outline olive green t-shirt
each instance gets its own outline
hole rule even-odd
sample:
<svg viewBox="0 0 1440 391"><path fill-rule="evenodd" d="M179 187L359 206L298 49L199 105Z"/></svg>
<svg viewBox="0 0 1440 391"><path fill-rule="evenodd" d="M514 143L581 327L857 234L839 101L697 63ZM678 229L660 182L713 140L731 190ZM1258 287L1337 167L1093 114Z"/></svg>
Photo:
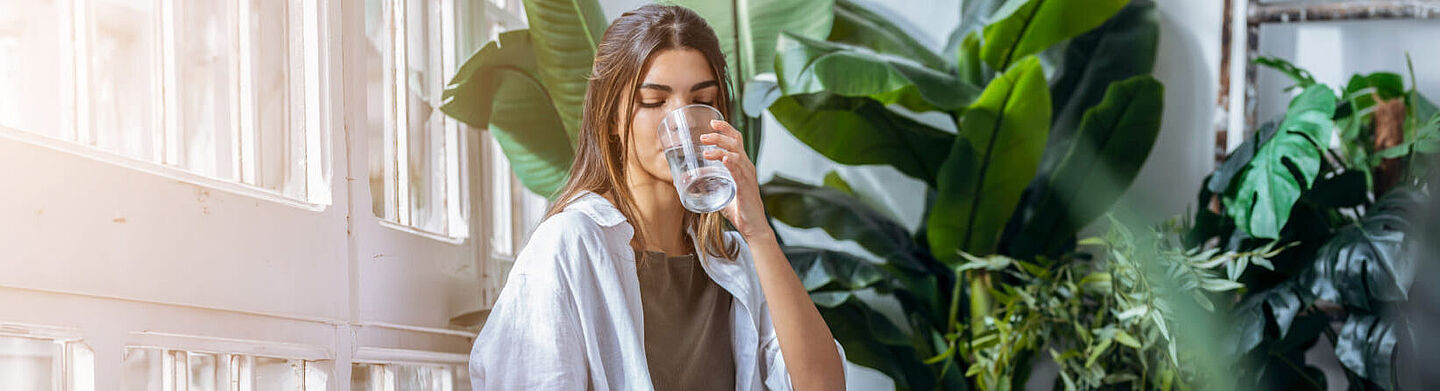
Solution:
<svg viewBox="0 0 1440 391"><path fill-rule="evenodd" d="M636 256L644 323L644 344L649 371L655 390L735 390L735 367L732 342L731 315L732 296L708 277L695 255L669 256L661 252L636 250Z"/></svg>

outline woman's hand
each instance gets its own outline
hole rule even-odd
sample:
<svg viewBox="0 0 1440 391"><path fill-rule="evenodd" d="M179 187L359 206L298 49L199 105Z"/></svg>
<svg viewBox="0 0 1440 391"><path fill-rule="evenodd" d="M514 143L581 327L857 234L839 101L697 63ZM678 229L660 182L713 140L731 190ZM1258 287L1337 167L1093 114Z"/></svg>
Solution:
<svg viewBox="0 0 1440 391"><path fill-rule="evenodd" d="M720 211L724 215L748 242L759 240L773 240L774 234L768 223L763 204L759 192L757 175L755 166L743 148L742 135L730 124L721 120L712 120L710 126L718 132L703 134L700 140L703 144L719 146L720 150L706 150L703 158L721 161L730 172L736 184L736 195L734 201Z"/></svg>

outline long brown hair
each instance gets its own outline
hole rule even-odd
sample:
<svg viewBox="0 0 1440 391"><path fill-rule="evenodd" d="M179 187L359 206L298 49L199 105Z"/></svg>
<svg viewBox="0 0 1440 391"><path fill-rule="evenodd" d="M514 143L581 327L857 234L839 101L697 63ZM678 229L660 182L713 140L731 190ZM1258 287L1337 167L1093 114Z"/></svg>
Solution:
<svg viewBox="0 0 1440 391"><path fill-rule="evenodd" d="M634 103L638 96L637 86L641 83L652 54L674 49L694 49L706 58L713 76L722 85L715 107L727 118L731 118L731 84L726 63L713 29L694 11L680 6L650 4L623 14L607 28L598 47L586 93L582 119L573 162L567 182L558 192L557 202L546 212L546 218L562 211L580 192L589 191L599 194L613 193L619 211L631 222L638 221L633 196L626 185L625 163L628 151L621 139L629 140L631 136L629 128L636 111ZM683 226L693 229L704 251L712 256L735 259L739 248L726 245L724 239L725 223L720 213L697 214L685 210ZM636 239L643 247L651 234L643 227L635 226ZM619 138L613 137L612 128L619 126L623 135Z"/></svg>

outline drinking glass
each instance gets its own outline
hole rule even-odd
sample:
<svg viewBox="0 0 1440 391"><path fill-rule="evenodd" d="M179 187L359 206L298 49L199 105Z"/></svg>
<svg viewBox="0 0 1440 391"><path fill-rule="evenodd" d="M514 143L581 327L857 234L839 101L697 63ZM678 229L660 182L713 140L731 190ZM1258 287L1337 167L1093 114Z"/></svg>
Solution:
<svg viewBox="0 0 1440 391"><path fill-rule="evenodd" d="M683 206L688 210L698 213L715 212L725 207L735 198L736 186L731 174L721 161L704 158L704 152L710 150L721 150L718 146L700 143L700 136L707 133L717 133L710 125L710 120L723 120L721 113L709 105L693 104L678 108L666 114L660 125L659 138L672 175L673 182Z"/></svg>

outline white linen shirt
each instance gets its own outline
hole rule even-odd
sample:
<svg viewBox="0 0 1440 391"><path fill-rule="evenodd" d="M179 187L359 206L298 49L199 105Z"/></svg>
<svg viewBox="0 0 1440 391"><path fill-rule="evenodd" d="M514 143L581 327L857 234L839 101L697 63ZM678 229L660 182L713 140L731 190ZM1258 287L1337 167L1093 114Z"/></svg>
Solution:
<svg viewBox="0 0 1440 391"><path fill-rule="evenodd" d="M584 192L561 212L541 222L518 257L498 298L470 353L469 368L473 390L557 389L562 390L653 390L645 355L641 297L631 241L634 229L608 200L592 192ZM736 388L740 390L791 390L790 380L748 247L737 232L727 232L726 243L740 246L738 260L713 259L700 250L698 257L706 274L733 297L731 316ZM843 362L845 352L835 343Z"/></svg>

